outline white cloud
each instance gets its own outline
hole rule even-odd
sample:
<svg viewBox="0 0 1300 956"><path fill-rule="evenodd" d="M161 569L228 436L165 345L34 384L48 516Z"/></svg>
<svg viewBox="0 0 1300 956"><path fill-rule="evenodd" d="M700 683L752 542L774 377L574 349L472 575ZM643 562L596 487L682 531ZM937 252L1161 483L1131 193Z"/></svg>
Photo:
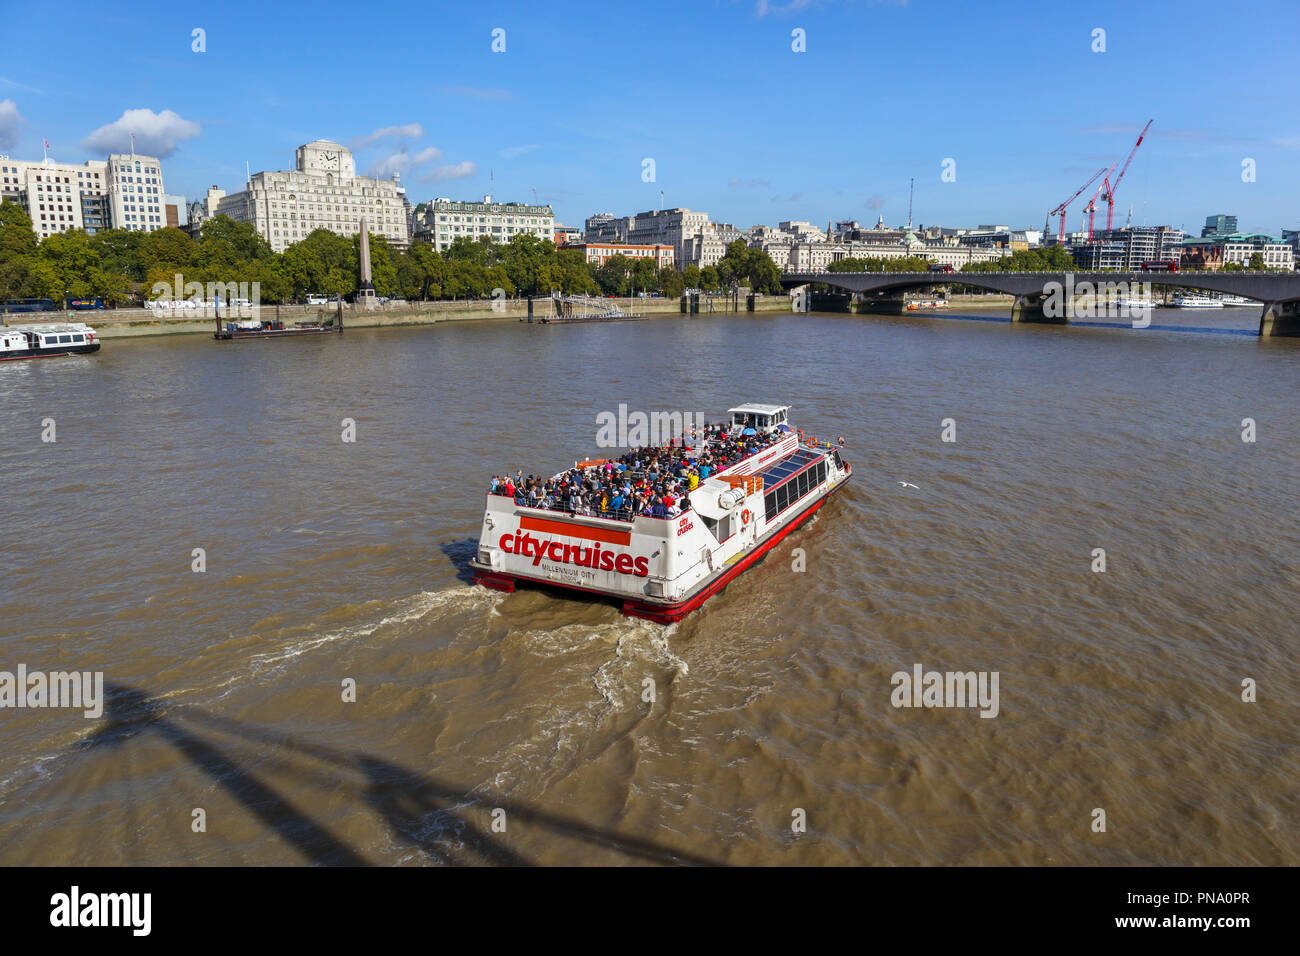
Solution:
<svg viewBox="0 0 1300 956"><path fill-rule="evenodd" d="M765 16L769 13L778 14L784 14L798 11L813 6L820 7L833 0L790 0L784 5L767 0L756 0L756 13L760 18ZM904 7L909 5L909 0L867 0L868 4L874 6L895 6Z"/></svg>
<svg viewBox="0 0 1300 956"><path fill-rule="evenodd" d="M201 132L200 124L184 119L169 109L156 114L151 109L131 109L125 111L119 119L94 131L82 141L83 148L93 152L103 153L128 152L131 148L131 133L135 136L134 147L136 152L164 159L174 153L179 142L197 137Z"/></svg>
<svg viewBox="0 0 1300 956"><path fill-rule="evenodd" d="M485 88L462 86L446 86L441 88L446 95L463 96L478 99L497 100L514 99L514 93L508 90L496 88Z"/></svg>
<svg viewBox="0 0 1300 956"><path fill-rule="evenodd" d="M16 88L28 92L44 95L44 91L38 88L30 86L26 84L15 81L7 77L0 76L0 85Z"/></svg>
<svg viewBox="0 0 1300 956"><path fill-rule="evenodd" d="M390 178L395 172L404 174L410 169L425 165L442 158L442 151L435 147L428 147L414 154L403 151L389 155L372 163L366 171L366 175L373 178Z"/></svg>
<svg viewBox="0 0 1300 956"><path fill-rule="evenodd" d="M516 146L506 148L501 151L501 155L506 158L514 158L534 151L540 148L539 144L530 144L526 145Z"/></svg>
<svg viewBox="0 0 1300 956"><path fill-rule="evenodd" d="M383 139L418 139L424 135L424 131L420 123L410 123L410 124L390 126L376 129L370 133L353 139L349 145L354 151L364 149Z"/></svg>
<svg viewBox="0 0 1300 956"><path fill-rule="evenodd" d="M457 164L440 166L420 178L420 182L431 183L446 180L466 178L475 175L478 167L473 162L465 161Z"/></svg>
<svg viewBox="0 0 1300 956"><path fill-rule="evenodd" d="M811 4L813 0L791 0L791 2L784 6L771 3L767 0L758 0L756 7L756 12L759 17L765 17L769 12L780 14L796 11L805 8Z"/></svg>
<svg viewBox="0 0 1300 956"><path fill-rule="evenodd" d="M15 102L9 99L0 101L0 149L8 149L16 146L19 140L20 130L25 121L19 112Z"/></svg>

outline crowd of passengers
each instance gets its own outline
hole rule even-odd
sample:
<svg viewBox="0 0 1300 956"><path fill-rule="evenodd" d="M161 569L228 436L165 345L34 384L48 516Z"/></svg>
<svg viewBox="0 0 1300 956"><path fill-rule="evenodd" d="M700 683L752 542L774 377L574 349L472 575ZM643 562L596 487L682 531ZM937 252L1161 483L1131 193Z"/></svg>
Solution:
<svg viewBox="0 0 1300 956"><path fill-rule="evenodd" d="M785 437L780 433L748 435L731 433L734 427L728 424L706 425L700 434L693 426L688 440L671 439L667 446L651 446L635 449L615 459L583 468L576 467L549 478L523 474L493 476L490 493L512 497L517 504L569 513L630 520L640 514L669 519L690 509L688 493L709 477Z"/></svg>

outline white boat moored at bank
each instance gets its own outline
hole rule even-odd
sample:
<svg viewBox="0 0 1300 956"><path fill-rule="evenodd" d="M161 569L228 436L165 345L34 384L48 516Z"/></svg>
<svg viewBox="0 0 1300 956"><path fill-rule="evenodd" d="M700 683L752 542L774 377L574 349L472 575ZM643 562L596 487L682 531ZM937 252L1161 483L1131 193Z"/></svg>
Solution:
<svg viewBox="0 0 1300 956"><path fill-rule="evenodd" d="M0 361L29 358L50 357L92 353L99 350L100 344L93 328L83 323L40 324L14 325L0 327Z"/></svg>

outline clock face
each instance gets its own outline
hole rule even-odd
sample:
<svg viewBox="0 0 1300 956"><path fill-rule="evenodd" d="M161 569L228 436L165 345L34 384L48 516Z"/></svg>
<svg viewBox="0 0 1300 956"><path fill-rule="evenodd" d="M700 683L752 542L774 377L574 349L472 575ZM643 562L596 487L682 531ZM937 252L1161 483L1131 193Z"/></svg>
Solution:
<svg viewBox="0 0 1300 956"><path fill-rule="evenodd" d="M320 154L320 168L329 170L330 169L338 169L339 153L330 151L322 151Z"/></svg>

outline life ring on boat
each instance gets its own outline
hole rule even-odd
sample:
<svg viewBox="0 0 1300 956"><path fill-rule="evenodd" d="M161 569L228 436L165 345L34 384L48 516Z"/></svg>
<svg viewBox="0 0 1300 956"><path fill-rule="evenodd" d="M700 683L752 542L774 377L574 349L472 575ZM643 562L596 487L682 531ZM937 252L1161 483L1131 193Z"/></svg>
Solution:
<svg viewBox="0 0 1300 956"><path fill-rule="evenodd" d="M741 514L742 526L748 525L752 518L751 512L747 509L744 509Z"/></svg>

